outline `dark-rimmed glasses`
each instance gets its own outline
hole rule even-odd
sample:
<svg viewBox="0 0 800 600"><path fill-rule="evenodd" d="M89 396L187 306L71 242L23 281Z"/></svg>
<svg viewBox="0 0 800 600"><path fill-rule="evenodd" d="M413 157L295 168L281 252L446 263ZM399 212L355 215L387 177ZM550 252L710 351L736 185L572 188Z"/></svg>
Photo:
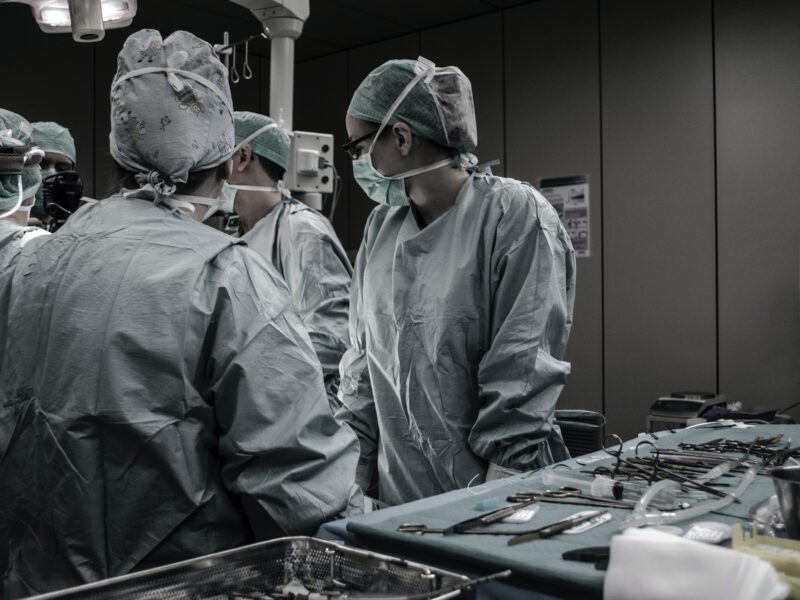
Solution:
<svg viewBox="0 0 800 600"><path fill-rule="evenodd" d="M354 140L348 142L342 145L342 149L346 151L352 160L356 160L360 157L360 152L356 148L358 144L368 139L376 134L378 130L375 130L360 137Z"/></svg>

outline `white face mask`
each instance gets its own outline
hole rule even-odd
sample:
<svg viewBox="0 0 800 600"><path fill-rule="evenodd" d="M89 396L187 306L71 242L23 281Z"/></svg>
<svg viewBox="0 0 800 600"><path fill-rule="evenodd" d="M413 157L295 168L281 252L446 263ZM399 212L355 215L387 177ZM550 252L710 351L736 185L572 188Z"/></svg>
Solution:
<svg viewBox="0 0 800 600"><path fill-rule="evenodd" d="M224 196L224 201L226 206L230 206L229 212L234 212L234 204L237 191L251 191L267 193L272 192L278 192L287 197L291 196L289 192L280 182L277 186L263 186L231 184L225 181L221 196Z"/></svg>
<svg viewBox="0 0 800 600"><path fill-rule="evenodd" d="M216 203L211 209L209 209L203 219L203 221L207 221L211 217L219 212L228 213L234 212L234 203L235 191L229 189L230 185L226 181L224 182Z"/></svg>

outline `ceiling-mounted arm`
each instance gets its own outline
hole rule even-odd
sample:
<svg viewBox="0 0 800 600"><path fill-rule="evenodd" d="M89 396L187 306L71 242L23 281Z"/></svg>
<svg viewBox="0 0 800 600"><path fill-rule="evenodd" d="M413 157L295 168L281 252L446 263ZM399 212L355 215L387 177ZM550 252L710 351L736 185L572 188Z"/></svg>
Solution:
<svg viewBox="0 0 800 600"><path fill-rule="evenodd" d="M299 38L310 13L309 0L230 0L249 9L264 27L268 29L271 41L270 92L270 116L281 123L290 132L293 128L294 47L295 40Z"/></svg>

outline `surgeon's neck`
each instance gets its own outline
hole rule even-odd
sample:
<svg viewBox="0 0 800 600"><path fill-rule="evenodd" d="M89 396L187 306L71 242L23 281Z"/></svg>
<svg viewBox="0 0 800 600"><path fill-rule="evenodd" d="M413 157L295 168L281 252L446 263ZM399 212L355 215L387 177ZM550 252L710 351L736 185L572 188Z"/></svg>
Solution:
<svg viewBox="0 0 800 600"><path fill-rule="evenodd" d="M283 200L284 196L279 192L250 191L246 190L238 190L236 194L235 205L235 211L239 217L241 226L244 232L247 233L276 206ZM259 178L259 180L247 184L268 187L272 187L276 185L273 181L267 178Z"/></svg>
<svg viewBox="0 0 800 600"><path fill-rule="evenodd" d="M445 167L408 178L406 191L423 222L427 226L453 207L464 184L469 177L469 173L462 167Z"/></svg>

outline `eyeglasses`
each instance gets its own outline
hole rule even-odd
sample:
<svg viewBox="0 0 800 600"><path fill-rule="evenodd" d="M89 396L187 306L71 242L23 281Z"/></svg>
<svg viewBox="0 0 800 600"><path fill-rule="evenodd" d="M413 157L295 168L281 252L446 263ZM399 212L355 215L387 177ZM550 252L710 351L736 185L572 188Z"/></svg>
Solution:
<svg viewBox="0 0 800 600"><path fill-rule="evenodd" d="M377 130L366 134L354 140L348 142L342 145L342 149L346 151L352 160L356 160L360 157L360 152L356 148L357 145L373 136L377 133Z"/></svg>

